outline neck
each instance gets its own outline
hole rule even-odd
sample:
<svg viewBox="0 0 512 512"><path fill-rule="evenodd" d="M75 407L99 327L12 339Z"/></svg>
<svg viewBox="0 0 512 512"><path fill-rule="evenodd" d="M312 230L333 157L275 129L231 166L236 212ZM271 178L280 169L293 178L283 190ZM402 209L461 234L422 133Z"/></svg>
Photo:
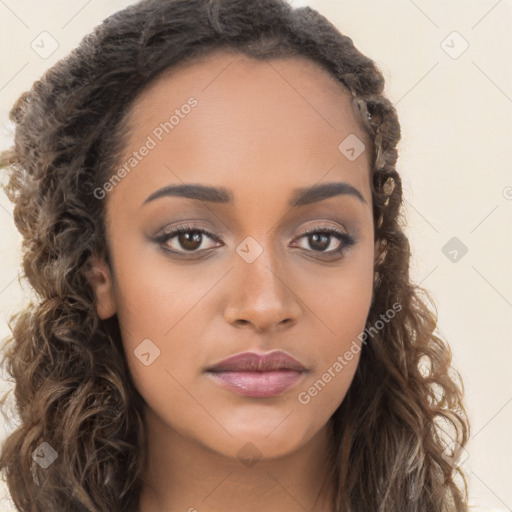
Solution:
<svg viewBox="0 0 512 512"><path fill-rule="evenodd" d="M143 484L139 505L139 512L172 512L176 511L199 512L224 512L229 509L247 512L276 511L283 512L331 512L333 491L331 475L329 425L324 426L311 440L294 452L278 458L243 461L224 456L190 438L181 435L159 420L149 409L146 415L147 462L143 476Z"/></svg>

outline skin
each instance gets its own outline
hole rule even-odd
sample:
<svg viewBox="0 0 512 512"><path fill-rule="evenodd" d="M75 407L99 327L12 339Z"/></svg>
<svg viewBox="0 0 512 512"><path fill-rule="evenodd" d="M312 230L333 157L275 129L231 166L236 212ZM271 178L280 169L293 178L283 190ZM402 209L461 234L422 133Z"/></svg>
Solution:
<svg viewBox="0 0 512 512"><path fill-rule="evenodd" d="M117 313L131 376L145 401L148 459L139 512L184 511L327 511L333 491L328 482L329 419L341 403L351 383L360 358L358 352L307 405L299 402L298 394L308 390L355 341L364 328L371 303L375 254L369 171L371 159L370 142L357 120L349 91L315 63L303 58L280 58L265 62L223 51L165 73L142 92L130 109L131 132L122 163L141 147L157 126L194 96L198 103L107 195L107 236L112 258L112 269L98 256L90 279L96 295L98 316L105 319ZM234 354L249 351L262 353L281 349L300 361L307 368L298 383L277 397L266 398L245 397L217 385L204 369ZM234 202L222 204L175 196L160 197L143 205L147 197L164 186L191 183L227 188L233 194ZM291 207L289 201L295 189L330 182L347 182L359 191L365 202L352 195L338 195L305 205ZM161 244L153 239L165 228L185 224L207 229L220 238L220 243L204 234L195 245L196 256L186 250L187 238L179 235ZM353 236L355 242L340 256L326 257L346 242L328 234L324 248L303 232L312 228L318 234L331 225ZM352 162L337 147L349 134L355 134L368 148ZM264 251L250 264L235 249L250 235ZM147 366L133 353L145 338L160 350L160 355ZM256 462L249 466L237 454L245 446ZM186 255L180 258L165 251L165 246Z"/></svg>

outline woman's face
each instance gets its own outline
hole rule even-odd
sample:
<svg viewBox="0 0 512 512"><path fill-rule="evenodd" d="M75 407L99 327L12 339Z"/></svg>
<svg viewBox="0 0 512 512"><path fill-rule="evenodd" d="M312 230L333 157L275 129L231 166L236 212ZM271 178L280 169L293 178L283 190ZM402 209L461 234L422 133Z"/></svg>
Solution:
<svg viewBox="0 0 512 512"><path fill-rule="evenodd" d="M241 449L257 451L259 456L275 457L295 451L322 432L349 388L359 360L360 339L370 307L373 286L374 240L369 171L371 155L369 141L357 122L348 91L316 64L303 59L278 59L262 62L237 54L219 52L163 75L140 95L130 111L131 131L127 148L113 178L96 195L107 201L107 232L113 268L97 263L105 279L95 286L98 313L102 319L117 313L127 360L134 383L147 403L146 418L164 432L229 457L241 457ZM211 368L230 356L248 352L263 354L282 351L303 365L300 372L280 363L263 372L237 366ZM171 230L183 227L185 232L176 234Z"/></svg>

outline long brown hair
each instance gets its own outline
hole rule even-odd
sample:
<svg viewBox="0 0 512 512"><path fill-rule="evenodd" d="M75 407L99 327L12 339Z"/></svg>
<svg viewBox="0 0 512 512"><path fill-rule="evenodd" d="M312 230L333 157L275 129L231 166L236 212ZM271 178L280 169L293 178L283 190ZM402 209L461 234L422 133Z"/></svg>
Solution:
<svg viewBox="0 0 512 512"><path fill-rule="evenodd" d="M10 172L5 191L14 205L14 221L23 238L23 271L37 297L9 320L12 334L6 345L3 363L13 381L18 424L3 445L0 460L14 504L20 511L105 512L137 510L145 452L142 398L132 383L123 352L117 316L101 321L96 314L94 296L86 276L92 254L109 257L104 225L105 203L93 193L112 175L125 141L125 114L139 92L166 69L216 50L229 49L260 59L302 56L317 62L351 92L363 127L372 142L371 189L376 241L380 248L373 299L366 326L382 325L363 346L357 371L345 398L332 417L335 509L341 512L461 512L467 510L467 482L456 461L469 436L469 423L462 402L464 388L460 375L452 368L450 347L436 335L437 310L426 290L411 282L409 274L410 245L403 231L401 179L395 167L400 126L394 106L383 94L384 78L375 63L356 49L351 38L340 33L328 20L309 7L295 9L283 0L145 0L110 16L18 99L9 116L15 124L15 143L1 163ZM381 316L398 302L402 309L395 320L382 323ZM46 469L35 463L38 450L55 460Z"/></svg>

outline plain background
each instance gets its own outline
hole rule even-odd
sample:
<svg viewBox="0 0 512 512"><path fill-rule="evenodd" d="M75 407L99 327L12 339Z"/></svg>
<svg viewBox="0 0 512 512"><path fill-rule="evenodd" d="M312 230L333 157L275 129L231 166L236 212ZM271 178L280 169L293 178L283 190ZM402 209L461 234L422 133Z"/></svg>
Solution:
<svg viewBox="0 0 512 512"><path fill-rule="evenodd" d="M293 6L309 5L324 14L341 32L350 36L358 48L376 62L385 76L387 95L397 108L402 127L397 169L403 177L406 202L407 230L412 250L412 279L430 292L438 308L438 332L452 347L455 368L463 375L466 391L466 404L473 427L467 459L462 465L469 479L471 500L476 510L512 511L512 445L510 438L512 419L512 346L510 332L512 313L511 243L512 199L511 147L512 143L512 1L501 0L289 0ZM0 149L6 148L11 142L12 128L7 121L10 106L45 70L75 47L83 36L108 15L132 3L128 0L0 0ZM30 292L18 284L21 239L13 224L11 204L0 190L0 338L8 336L7 318L22 305ZM0 500L0 511L11 510L7 496ZM16 423L2 425L3 436ZM0 497L8 493L1 486ZM11 386L4 381L2 391Z"/></svg>

